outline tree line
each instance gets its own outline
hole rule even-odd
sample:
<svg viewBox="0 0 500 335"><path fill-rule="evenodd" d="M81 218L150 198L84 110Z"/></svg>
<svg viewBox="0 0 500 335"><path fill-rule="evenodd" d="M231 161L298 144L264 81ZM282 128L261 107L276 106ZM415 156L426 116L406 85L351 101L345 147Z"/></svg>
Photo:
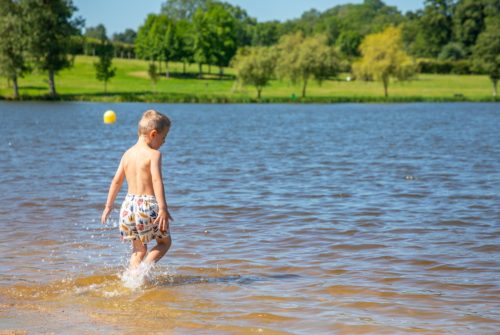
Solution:
<svg viewBox="0 0 500 335"><path fill-rule="evenodd" d="M201 78L203 64L219 66L221 75L223 67L230 65L235 66L240 83L256 85L258 97L271 78L289 78L293 83L302 83L302 96L305 96L307 84L311 78L321 81L325 78L334 76L340 71L351 72L354 78L366 80L381 80L387 97L390 78L405 80L410 79L419 71L431 72L486 73L492 81L495 95L499 74L500 32L498 28L500 20L500 0L425 0L423 9L403 14L393 6L387 6L382 0L366 0L361 4L348 4L336 6L323 12L312 10L305 12L300 18L282 23L278 21L258 22L239 7L222 2L209 0L167 0L159 14L151 14L139 28L135 42L136 55L140 58L157 62L161 73L161 63L165 62L165 75L169 76L168 61L198 64Z"/></svg>
<svg viewBox="0 0 500 335"><path fill-rule="evenodd" d="M136 32L130 29L107 38L104 26L88 27L83 34L83 19L73 17L77 10L70 0L0 0L0 74L9 77L17 93L17 79L32 68L47 72L51 96L55 94L54 74L71 64L71 55L81 53L100 55L100 65L96 65L97 76L106 83L114 74L110 59L114 56L135 57L148 60L150 77L157 79L158 73L170 76L169 62L198 63L198 76L203 77L203 66L217 66L221 77L225 66L232 65L236 68L240 83L256 85L258 96L272 78L288 79L302 85L302 95L305 96L308 82L313 78L319 82L340 72L351 72L353 78L367 80L381 80L386 95L391 77L401 80L409 79L420 70L435 72L446 71L481 72L489 75L495 91L499 75L500 33L500 0L425 0L423 9L403 14L393 6L387 6L382 0L366 0L360 4L346 4L333 7L323 12L312 10L305 12L300 18L283 22L275 21L259 22L240 7L216 0L166 0L159 14L150 14ZM387 48L381 46L391 43Z"/></svg>
<svg viewBox="0 0 500 335"><path fill-rule="evenodd" d="M72 17L76 9L70 1L21 0L17 1L7 0L0 0L0 74L8 78L12 84L15 98L19 98L18 79L34 68L47 74L50 94L52 96L56 96L55 73L72 65L72 59L68 56L71 37L78 34L83 24L83 19Z"/></svg>

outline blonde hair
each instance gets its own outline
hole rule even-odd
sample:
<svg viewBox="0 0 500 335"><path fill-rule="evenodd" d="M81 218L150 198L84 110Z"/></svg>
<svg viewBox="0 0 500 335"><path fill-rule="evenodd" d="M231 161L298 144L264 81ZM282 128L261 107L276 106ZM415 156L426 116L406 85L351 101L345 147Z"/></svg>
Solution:
<svg viewBox="0 0 500 335"><path fill-rule="evenodd" d="M138 124L138 134L139 136L148 134L151 130L155 130L161 132L167 129L170 129L171 125L171 120L166 116L154 110L146 110L143 114Z"/></svg>

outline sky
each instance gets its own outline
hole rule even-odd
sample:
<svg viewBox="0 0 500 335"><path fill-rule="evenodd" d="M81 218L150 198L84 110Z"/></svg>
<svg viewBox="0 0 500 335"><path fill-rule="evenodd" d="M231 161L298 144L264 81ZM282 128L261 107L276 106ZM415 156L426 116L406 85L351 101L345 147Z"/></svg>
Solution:
<svg viewBox="0 0 500 335"><path fill-rule="evenodd" d="M78 9L77 15L82 16L85 20L85 27L92 27L102 23L106 28L109 37L114 33L121 32L128 28L136 30L143 22L149 13L159 13L162 5L167 0L73 0L73 3ZM271 20L278 20L283 21L300 17L302 13L313 8L322 11L340 4L351 3L362 3L362 0L244 0L223 0L236 6L237 5L246 10L249 15L256 18L259 22ZM424 0L385 0L386 5L397 6L400 11L405 12L422 8Z"/></svg>

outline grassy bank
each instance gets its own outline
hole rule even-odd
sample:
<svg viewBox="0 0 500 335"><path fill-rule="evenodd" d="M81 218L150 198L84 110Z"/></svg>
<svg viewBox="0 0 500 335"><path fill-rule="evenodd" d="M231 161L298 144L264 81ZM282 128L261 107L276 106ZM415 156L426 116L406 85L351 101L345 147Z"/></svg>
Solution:
<svg viewBox="0 0 500 335"><path fill-rule="evenodd" d="M56 79L56 85L60 100L121 102L126 101L151 102L206 102L229 103L264 102L409 102L418 101L493 101L491 83L487 76L467 75L438 75L420 74L416 80L400 83L394 82L389 85L389 99L384 99L382 83L376 82L346 81L344 76L339 76L338 80L326 80L321 86L314 82L309 83L306 99L294 98L300 96L301 87L292 85L287 82L273 81L270 86L264 88L261 101L256 99L256 90L252 87L240 87L235 83L234 72L231 68L226 68L224 78L220 80L216 74L218 69L212 66L212 74L207 73L208 67L204 65L205 79L197 79L198 66L194 65L188 66L184 75L182 64L170 64L171 77L166 79L163 75L154 87L147 75L147 62L139 60L115 59L116 75L108 84L108 93L104 94L103 83L96 80L93 64L97 58L85 56L80 56L75 59L74 67L60 72ZM33 73L19 80L20 92L23 100L46 100L48 89L46 74ZM0 98L11 99L12 93L5 79L0 82Z"/></svg>

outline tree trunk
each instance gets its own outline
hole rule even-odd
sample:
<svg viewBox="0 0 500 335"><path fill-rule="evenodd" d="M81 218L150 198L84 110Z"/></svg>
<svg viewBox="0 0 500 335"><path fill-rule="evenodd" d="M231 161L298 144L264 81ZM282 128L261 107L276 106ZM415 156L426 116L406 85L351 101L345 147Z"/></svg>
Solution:
<svg viewBox="0 0 500 335"><path fill-rule="evenodd" d="M223 78L224 70L222 66L220 66L219 69L219 79L222 79Z"/></svg>
<svg viewBox="0 0 500 335"><path fill-rule="evenodd" d="M54 72L53 70L49 70L49 94L51 97L55 97L57 96L55 84L54 77Z"/></svg>
<svg viewBox="0 0 500 335"><path fill-rule="evenodd" d="M169 78L170 74L169 73L169 64L168 60L165 61L166 65L166 72L165 77L168 78Z"/></svg>
<svg viewBox="0 0 500 335"><path fill-rule="evenodd" d="M201 63L197 64L199 65L199 79L202 79L203 78L202 69L202 65Z"/></svg>
<svg viewBox="0 0 500 335"><path fill-rule="evenodd" d="M496 97L497 97L497 81L499 80L495 79L493 81L492 79L493 85L493 96Z"/></svg>
<svg viewBox="0 0 500 335"><path fill-rule="evenodd" d="M17 77L15 74L11 79L13 86L14 95L14 99L19 99L19 91L18 86Z"/></svg>
<svg viewBox="0 0 500 335"><path fill-rule="evenodd" d="M384 95L386 99L388 96L388 81L387 79L383 79L384 91Z"/></svg>
<svg viewBox="0 0 500 335"><path fill-rule="evenodd" d="M257 97L259 101L261 98L261 94L262 88L257 88L257 94L258 92Z"/></svg>
<svg viewBox="0 0 500 335"><path fill-rule="evenodd" d="M304 84L302 90L302 98L305 98L306 96L306 90L307 84L307 80L304 80Z"/></svg>

